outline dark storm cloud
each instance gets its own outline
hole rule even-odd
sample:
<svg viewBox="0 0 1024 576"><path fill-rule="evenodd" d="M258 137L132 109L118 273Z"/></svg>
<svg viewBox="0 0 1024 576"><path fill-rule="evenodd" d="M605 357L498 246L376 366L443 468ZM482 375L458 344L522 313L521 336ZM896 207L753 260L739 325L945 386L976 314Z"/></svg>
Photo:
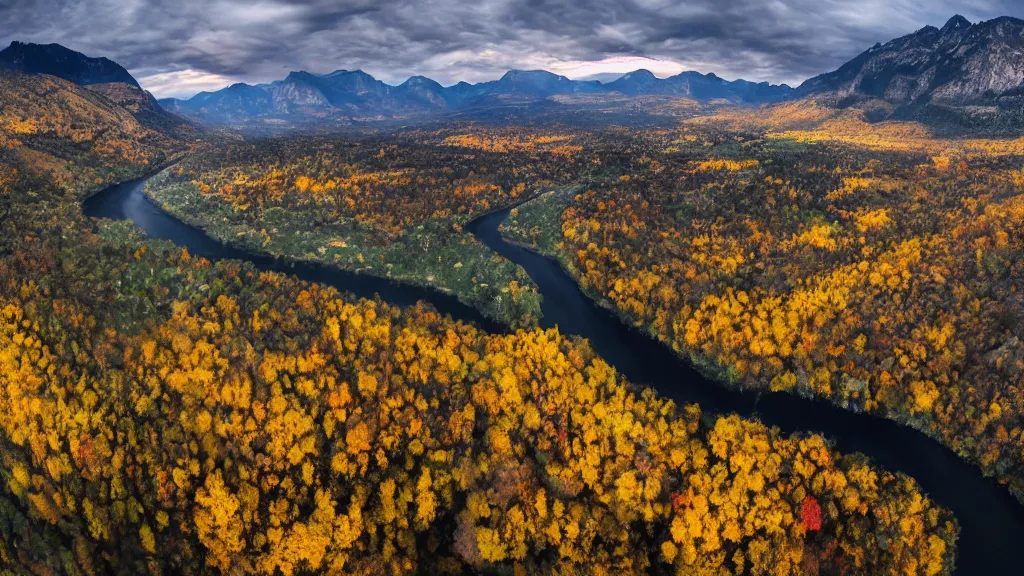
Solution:
<svg viewBox="0 0 1024 576"><path fill-rule="evenodd" d="M794 83L833 68L875 43L911 32L927 24L939 26L956 12L974 21L1003 15L1024 16L1024 7L1016 0L931 1L905 0L470 0L0 0L0 41L58 42L91 55L105 55L121 63L159 93L185 93L235 80L255 82L279 78L295 68L323 72L339 68L360 68L394 83L414 74L428 75L444 83L492 79L510 68L545 68L572 75L584 74L578 63L628 56L672 61L663 65L717 73L723 77ZM608 72L605 68L590 66L588 73Z"/></svg>

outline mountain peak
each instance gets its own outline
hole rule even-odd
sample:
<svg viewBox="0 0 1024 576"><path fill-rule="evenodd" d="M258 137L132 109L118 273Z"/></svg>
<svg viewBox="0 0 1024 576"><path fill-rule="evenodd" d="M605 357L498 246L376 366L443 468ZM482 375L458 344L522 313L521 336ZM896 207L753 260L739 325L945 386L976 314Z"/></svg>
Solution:
<svg viewBox="0 0 1024 576"><path fill-rule="evenodd" d="M437 82L427 77L420 75L416 75L408 78L402 85L420 85L441 86Z"/></svg>
<svg viewBox="0 0 1024 576"><path fill-rule="evenodd" d="M647 69L639 69L632 72L626 74L621 77L622 80L645 80L656 79L655 75Z"/></svg>
<svg viewBox="0 0 1024 576"><path fill-rule="evenodd" d="M370 74L360 69L352 70L340 69L323 76L325 78L348 77L355 77L374 78Z"/></svg>
<svg viewBox="0 0 1024 576"><path fill-rule="evenodd" d="M971 22L961 15L957 14L948 20L941 30L944 33L952 31L957 31L966 29L972 26Z"/></svg>
<svg viewBox="0 0 1024 576"><path fill-rule="evenodd" d="M288 82L307 81L310 79L315 77L315 75L309 72L304 70L298 71L291 71L285 78L284 82Z"/></svg>
<svg viewBox="0 0 1024 576"><path fill-rule="evenodd" d="M8 48L0 51L0 68L6 68L29 74L45 74L59 77L79 85L88 85L119 82L139 87L138 83L125 68L106 58L92 58L57 44L43 45L13 41Z"/></svg>
<svg viewBox="0 0 1024 576"><path fill-rule="evenodd" d="M545 78L560 78L562 77L545 70L527 70L511 69L504 74L501 78L502 81L530 78L534 79Z"/></svg>

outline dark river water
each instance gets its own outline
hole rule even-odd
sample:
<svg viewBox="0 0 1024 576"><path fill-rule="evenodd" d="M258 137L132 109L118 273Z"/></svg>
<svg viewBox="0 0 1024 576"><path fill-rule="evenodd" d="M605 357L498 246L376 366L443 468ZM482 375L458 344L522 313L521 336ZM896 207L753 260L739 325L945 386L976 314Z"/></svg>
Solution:
<svg viewBox="0 0 1024 576"><path fill-rule="evenodd" d="M563 334L584 336L598 353L635 384L647 385L680 403L697 402L705 412L749 416L788 432L818 432L831 439L839 451L864 453L880 466L912 476L935 502L953 511L961 526L956 574L971 575L1024 574L1024 508L1003 487L926 435L886 419L844 410L822 401L809 400L785 393L756 393L731 390L707 379L657 341L623 324L610 312L589 299L556 261L503 241L497 228L508 215L507 209L480 218L464 227L486 245L524 268L538 285L543 299L543 327L558 327ZM439 291L307 263L292 263L231 248L163 212L142 194L145 178L111 187L85 201L84 211L87 216L132 220L151 237L169 240L188 248L191 253L213 259L226 258L248 260L261 269L290 273L306 280L326 283L364 298L378 295L389 303L405 306L424 300L455 318L475 322L494 332L504 328L482 317L478 311Z"/></svg>

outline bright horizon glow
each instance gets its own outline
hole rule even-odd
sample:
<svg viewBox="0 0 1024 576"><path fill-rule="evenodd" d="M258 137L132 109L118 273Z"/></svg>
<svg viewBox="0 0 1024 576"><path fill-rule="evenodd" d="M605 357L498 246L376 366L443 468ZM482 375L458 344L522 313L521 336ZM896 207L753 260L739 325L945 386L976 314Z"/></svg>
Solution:
<svg viewBox="0 0 1024 576"><path fill-rule="evenodd" d="M202 91L217 91L238 82L237 79L192 69L150 75L137 78L140 85L145 89L149 91L157 98L189 98Z"/></svg>
<svg viewBox="0 0 1024 576"><path fill-rule="evenodd" d="M688 69L682 64L672 60L633 56L617 56L594 61L569 61L550 65L549 71L574 79L584 78L600 74L624 74L643 69L650 71L659 78L664 78L678 74Z"/></svg>

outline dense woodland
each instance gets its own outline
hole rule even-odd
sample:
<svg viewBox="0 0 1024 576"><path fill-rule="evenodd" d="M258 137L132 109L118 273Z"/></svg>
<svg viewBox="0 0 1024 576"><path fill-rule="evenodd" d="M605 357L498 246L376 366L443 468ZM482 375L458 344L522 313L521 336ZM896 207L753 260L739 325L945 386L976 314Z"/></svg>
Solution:
<svg viewBox="0 0 1024 576"><path fill-rule="evenodd" d="M921 494L913 480L878 469L859 456L838 454L818 435L788 436L736 417L702 415L698 406L680 407L629 385L583 343L538 328L495 336L440 316L426 305L402 310L230 261L213 264L163 242L145 241L129 223L99 222L82 217L79 201L101 164L112 174L138 174L146 166L87 148L34 161L61 128L35 131L35 139L19 139L6 127L0 157L0 504L0 565L13 574L490 572L742 574L943 574L953 569L956 520ZM405 221L372 220L382 235ZM483 185L500 187L508 202L515 187L500 179ZM439 136L437 149L467 150L465 141L445 143ZM164 156L171 159L189 146L171 141ZM485 209L469 198L460 215ZM286 194L298 194L298 182L286 181Z"/></svg>
<svg viewBox="0 0 1024 576"><path fill-rule="evenodd" d="M737 385L823 396L852 409L883 413L934 435L1024 495L1024 349L1021 323L1023 175L1016 141L904 139L901 125L869 125L853 118L830 139L835 119L801 115L814 107L786 105L747 121L745 133L740 115L685 124L681 129L639 134L619 177L590 180L588 189L574 196L551 195L521 208L505 228L509 237L558 255L589 292L706 369ZM763 134L753 130L772 122L805 123L803 131Z"/></svg>
<svg viewBox="0 0 1024 576"><path fill-rule="evenodd" d="M496 319L527 327L539 316L539 294L519 268L497 258L460 229L471 216L551 191L519 208L506 229L510 238L558 256L588 291L714 375L733 384L821 396L852 409L877 412L927 431L1024 495L1024 445L1020 284L1022 140L942 140L915 123L869 123L865 111L834 109L805 101L777 105L758 114L729 111L689 120L672 129L494 127L468 124L357 140L272 139L199 154L175 169L151 193L169 209L245 246L447 288Z"/></svg>

